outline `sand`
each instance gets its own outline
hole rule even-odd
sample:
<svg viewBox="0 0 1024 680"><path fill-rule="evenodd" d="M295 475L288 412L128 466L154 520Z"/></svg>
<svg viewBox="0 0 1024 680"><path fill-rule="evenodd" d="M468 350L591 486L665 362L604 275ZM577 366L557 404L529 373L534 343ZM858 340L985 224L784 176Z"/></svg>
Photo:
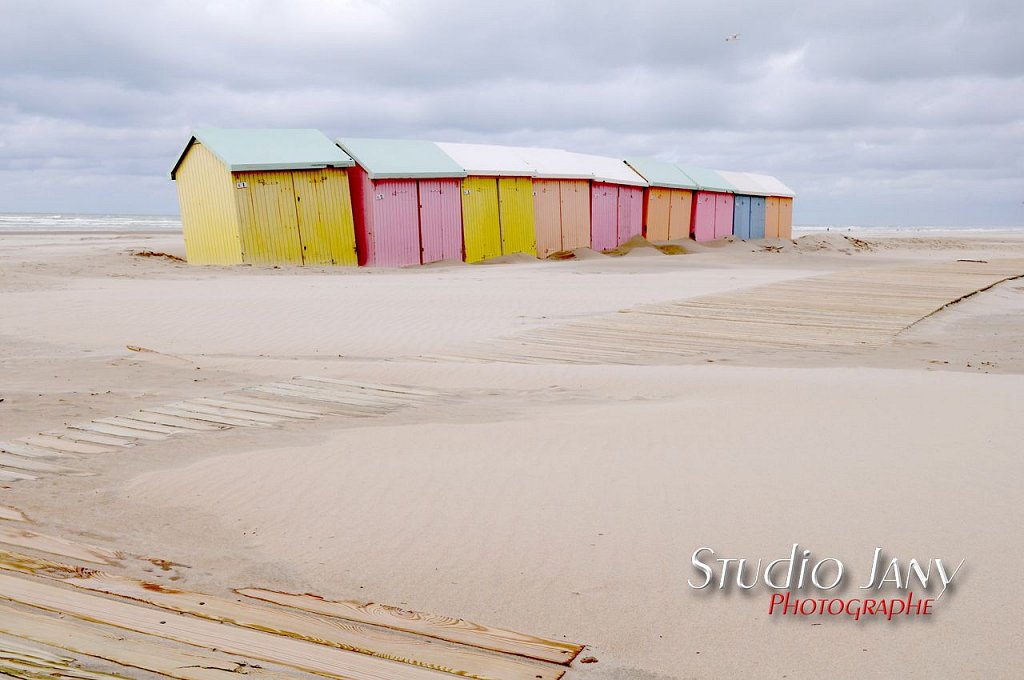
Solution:
<svg viewBox="0 0 1024 680"><path fill-rule="evenodd" d="M197 267L131 253L146 250L184 255L178 235L4 235L0 239L0 441L84 420L306 374L445 389L454 399L366 420L330 418L273 429L226 431L147 444L121 453L77 457L95 477L49 477L3 487L0 503L18 508L55 533L188 565L188 585L211 592L251 585L381 601L588 644L598 663L574 667L571 678L807 677L1011 677L1024 659L1016 578L1024 552L1020 538L1024 379L1024 280L1007 282L931 316L879 349L828 353L726 354L652 366L521 365L420 360L526 330L632 307L857 268L919 262L1024 256L1024 235L1007 233L882 237L822 233L768 244L732 242L672 256L653 251L612 258L590 252L576 260L435 266L395 271ZM853 598L879 545L896 557L968 562L930 620L861 621L767 617L768 592L697 592L687 586L692 551L710 545L722 556L773 559L786 556L793 542L847 564Z"/></svg>

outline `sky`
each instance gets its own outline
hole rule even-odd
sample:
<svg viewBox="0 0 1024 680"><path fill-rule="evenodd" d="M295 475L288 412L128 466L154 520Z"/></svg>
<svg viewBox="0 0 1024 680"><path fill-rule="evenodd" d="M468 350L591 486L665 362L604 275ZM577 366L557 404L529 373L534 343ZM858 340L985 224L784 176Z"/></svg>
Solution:
<svg viewBox="0 0 1024 680"><path fill-rule="evenodd" d="M177 196L167 172L196 127L312 127L334 136L392 137L546 146L614 156L653 156L700 166L774 174L796 190L796 224L1024 226L1024 4L1018 0L859 0L855 2L528 0L506 3L484 0L201 0L93 0L0 0L0 212L177 213Z"/></svg>

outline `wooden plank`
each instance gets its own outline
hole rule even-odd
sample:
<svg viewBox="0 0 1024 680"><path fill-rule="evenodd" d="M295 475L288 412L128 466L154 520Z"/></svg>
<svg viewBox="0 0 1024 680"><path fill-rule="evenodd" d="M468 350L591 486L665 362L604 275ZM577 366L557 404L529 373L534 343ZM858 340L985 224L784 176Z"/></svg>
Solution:
<svg viewBox="0 0 1024 680"><path fill-rule="evenodd" d="M505 680L556 680L564 674L564 667L544 665L518 657L500 656L471 647L466 647L427 637L414 636L336 618L326 618L299 611L276 609L209 595L178 590L161 585L103 574L95 573L63 581L77 587L127 598L182 613L331 646L368 655L477 679L498 678Z"/></svg>
<svg viewBox="0 0 1024 680"><path fill-rule="evenodd" d="M70 430L55 431L43 433L49 436L53 436L74 441L114 446L122 448L130 448L137 445L130 437L119 437L90 432L68 429Z"/></svg>
<svg viewBox="0 0 1024 680"><path fill-rule="evenodd" d="M49 680L53 679L72 680L127 680L130 676L126 674L115 675L105 672L82 668L80 660L66 656L53 654L47 650L28 645L23 642L16 642L0 638L0 676L19 678L26 680ZM22 612L14 610L13 614L20 616ZM0 622L0 628L5 627Z"/></svg>
<svg viewBox="0 0 1024 680"><path fill-rule="evenodd" d="M140 422L176 426L185 430L198 431L215 431L226 429L227 426L212 423L193 420L185 418L150 412L140 410L125 416Z"/></svg>
<svg viewBox="0 0 1024 680"><path fill-rule="evenodd" d="M263 385L249 389L282 396L291 396L316 402L343 405L347 411L367 415L381 415L392 410L390 407L373 406L352 400L310 390L303 390L297 386L281 383L282 384Z"/></svg>
<svg viewBox="0 0 1024 680"><path fill-rule="evenodd" d="M159 441L166 440L168 436L157 433L101 423L92 422L90 423L82 423L70 425L68 429L80 430L88 432L93 432L142 440Z"/></svg>
<svg viewBox="0 0 1024 680"><path fill-rule="evenodd" d="M28 610L0 603L0 631L12 636L135 669L140 669L182 680L224 680L226 673L242 674L254 680L284 680L297 678L296 674L260 668L258 665L225 654L193 647L182 647L159 640L127 632L123 629L87 624L66 617L60 618L43 614L38 610Z"/></svg>
<svg viewBox="0 0 1024 680"><path fill-rule="evenodd" d="M0 572L0 598L82 619L205 648L271 662L314 673L350 680L441 680L452 676L430 670L322 645L187 616L172 616L163 611L85 593L70 588Z"/></svg>
<svg viewBox="0 0 1024 680"><path fill-rule="evenodd" d="M180 408L202 413L246 420L264 424L275 424L283 422L287 422L287 418L215 406L199 402L189 401L184 401L167 405L173 408Z"/></svg>
<svg viewBox="0 0 1024 680"><path fill-rule="evenodd" d="M46 449L17 442L0 442L0 451L28 457L47 458L56 458L63 457L65 453L50 449Z"/></svg>
<svg viewBox="0 0 1024 680"><path fill-rule="evenodd" d="M317 376L297 376L296 379L301 379L330 384L346 386L366 390L393 393L401 395L410 395L428 398L434 398L444 396L440 392L400 385L396 385L373 383L332 378Z"/></svg>
<svg viewBox="0 0 1024 680"><path fill-rule="evenodd" d="M269 427L265 424L256 422L213 415L195 411L167 406L161 407L151 407L145 410L165 415L170 415L223 425L234 427Z"/></svg>
<svg viewBox="0 0 1024 680"><path fill-rule="evenodd" d="M266 405L243 401L229 401L221 399L209 398L199 398L191 401L210 405L223 407L241 411L283 416L287 418L303 420L316 420L319 416L303 411Z"/></svg>
<svg viewBox="0 0 1024 680"><path fill-rule="evenodd" d="M38 533L33 531L15 526L0 524L0 543L11 545L88 562L107 565L114 564L122 558L119 553L99 547L62 538Z"/></svg>
<svg viewBox="0 0 1024 680"><path fill-rule="evenodd" d="M136 420L129 417L114 416L104 418L96 419L92 422L107 424L125 428L132 430L140 430L169 436L182 432L184 428L159 424Z"/></svg>
<svg viewBox="0 0 1024 680"><path fill-rule="evenodd" d="M585 645L552 640L504 629L491 627L459 619L412 611L378 603L354 601L331 601L312 594L293 594L255 588L244 588L234 592L253 598L318 614L387 627L406 632L491 650L561 664L570 664Z"/></svg>
<svg viewBox="0 0 1024 680"><path fill-rule="evenodd" d="M369 410L395 410L398 406L388 401L382 400L376 401L366 397L352 393L344 393L327 389L321 389L289 383L272 383L272 387L299 395L304 395L311 399L320 400L363 408Z"/></svg>
<svg viewBox="0 0 1024 680"><path fill-rule="evenodd" d="M15 521L27 521L26 517L19 509L4 505L0 505L0 520Z"/></svg>
<svg viewBox="0 0 1024 680"><path fill-rule="evenodd" d="M417 406L424 403L425 398L410 395L405 397L394 393L379 392L338 385L334 385L303 378L296 378L286 384L298 387L308 387L329 394L335 394L356 399L362 403L395 405L399 407L410 406Z"/></svg>
<svg viewBox="0 0 1024 680"><path fill-rule="evenodd" d="M50 437L42 435L34 435L19 439L18 441L43 448L49 448L60 452L84 454L96 454L113 452L115 449L105 446L65 440L55 437Z"/></svg>
<svg viewBox="0 0 1024 680"><path fill-rule="evenodd" d="M4 453L0 453L0 465L4 468L14 468L22 471L52 473L60 473L75 472L72 468L53 464L37 459L23 457Z"/></svg>
<svg viewBox="0 0 1024 680"><path fill-rule="evenodd" d="M243 390L236 393L231 394L230 398L241 398L252 399L261 404L269 404L276 407L300 411L307 414L320 417L333 413L329 409L307 403L281 397L276 397L270 394L262 392L254 392Z"/></svg>
<svg viewBox="0 0 1024 680"><path fill-rule="evenodd" d="M314 397L289 390L277 388L267 385L261 385L244 389L245 395L257 398L270 397L277 400L284 398L289 400L289 403L302 404L313 402L319 408L336 415L364 416L371 415L377 415L377 411L371 411L364 408L348 405L343 405L339 402L333 400Z"/></svg>

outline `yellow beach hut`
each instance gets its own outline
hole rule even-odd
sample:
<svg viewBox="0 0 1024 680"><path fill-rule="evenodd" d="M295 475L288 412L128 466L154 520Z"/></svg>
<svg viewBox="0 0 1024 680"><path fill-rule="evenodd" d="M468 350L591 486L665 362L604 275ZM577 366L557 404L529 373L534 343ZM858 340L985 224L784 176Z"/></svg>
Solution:
<svg viewBox="0 0 1024 680"><path fill-rule="evenodd" d="M352 207L346 169L355 162L320 131L309 129L195 129L170 173L177 186L188 263L199 264L237 264L242 263L331 265L357 265L357 259Z"/></svg>
<svg viewBox="0 0 1024 680"><path fill-rule="evenodd" d="M462 213L464 236L465 262L473 262L514 253L537 254L532 178L535 172L514 147L492 145L438 142L437 146L465 170L467 176L462 181Z"/></svg>

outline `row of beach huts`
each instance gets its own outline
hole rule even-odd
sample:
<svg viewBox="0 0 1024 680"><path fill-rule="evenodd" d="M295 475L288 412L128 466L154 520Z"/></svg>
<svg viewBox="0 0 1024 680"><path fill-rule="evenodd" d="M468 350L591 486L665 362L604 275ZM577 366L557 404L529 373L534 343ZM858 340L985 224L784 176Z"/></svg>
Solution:
<svg viewBox="0 0 1024 680"><path fill-rule="evenodd" d="M316 129L200 129L193 133L170 173L177 186L188 262L196 264L279 264L405 266L448 260L478 261L518 252L543 257L584 247L608 251L639 235L655 242L691 238L704 242L731 235L742 239L791 238L793 191L773 176L697 168L654 159L621 159L552 149L388 139L340 138L333 142Z"/></svg>

